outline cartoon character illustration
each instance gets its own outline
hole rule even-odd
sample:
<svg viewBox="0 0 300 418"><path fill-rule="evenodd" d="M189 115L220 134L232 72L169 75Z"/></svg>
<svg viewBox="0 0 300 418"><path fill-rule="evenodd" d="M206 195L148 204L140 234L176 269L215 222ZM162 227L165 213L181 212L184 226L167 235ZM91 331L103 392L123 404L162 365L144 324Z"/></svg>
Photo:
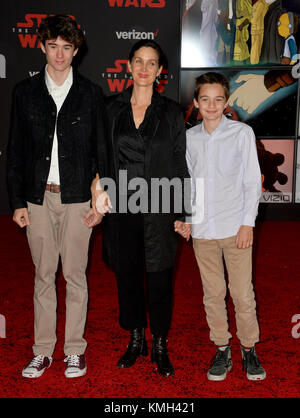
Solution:
<svg viewBox="0 0 300 418"><path fill-rule="evenodd" d="M182 22L182 67L201 67L205 66L275 64L280 63L285 65L294 64L293 56L297 53L298 37L294 36L298 29L298 18L299 10L295 4L298 0L181 0L183 13ZM286 11L292 9L291 13Z"/></svg>
<svg viewBox="0 0 300 418"><path fill-rule="evenodd" d="M287 184L288 177L283 173L278 170L278 166L280 166L284 163L285 159L284 155L281 153L274 153L267 151L263 143L259 140L256 141L259 162L262 175L262 192L281 192L280 190L276 189L275 184L277 182L281 185Z"/></svg>
<svg viewBox="0 0 300 418"><path fill-rule="evenodd" d="M297 53L297 47L295 39L293 35L297 32L299 20L297 15L294 13L288 12L282 14L279 19L278 24L278 34L285 39L283 49L281 55L281 64L288 65L294 65L296 62L295 56Z"/></svg>
<svg viewBox="0 0 300 418"><path fill-rule="evenodd" d="M200 46L204 55L204 61L206 65L216 65L217 58L217 54L216 45L218 36L216 26L218 18L217 9L218 11L218 0L202 0L201 5L202 17L202 21L200 31Z"/></svg>
<svg viewBox="0 0 300 418"><path fill-rule="evenodd" d="M251 20L251 41L250 64L258 64L260 59L261 51L264 35L264 19L267 12L270 4L271 4L276 0L252 0L252 7L253 5Z"/></svg>
<svg viewBox="0 0 300 418"><path fill-rule="evenodd" d="M264 74L249 73L240 75L235 81L236 84L243 82L243 84L234 90L229 99L229 106L234 106L234 103L246 111L251 114L263 103L271 97L275 92L281 88L289 86L297 81L292 75L291 71L287 70L280 71L276 70L271 70Z"/></svg>
<svg viewBox="0 0 300 418"><path fill-rule="evenodd" d="M263 112L272 106L280 102L296 91L297 79L292 76L292 69L275 69L273 70L266 70L240 71L233 73L229 76L230 82L230 87L232 92L229 98L228 105L224 113L229 119L245 121L251 120L255 121ZM189 128L197 124L202 122L202 116L188 99L185 105L186 110L185 117L186 127ZM188 87L188 82L186 82L185 92Z"/></svg>
<svg viewBox="0 0 300 418"><path fill-rule="evenodd" d="M278 22L280 17L284 12L282 2L282 0L276 0L272 2L268 1L270 4L264 19L264 33L263 42L262 46L261 51L260 63L280 63L280 57L283 46L284 40L278 33Z"/></svg>
<svg viewBox="0 0 300 418"><path fill-rule="evenodd" d="M234 60L240 63L249 60L250 56L249 48L248 44L249 36L249 26L251 21L252 9L252 0L237 0L236 5L236 32L235 37L234 56Z"/></svg>
<svg viewBox="0 0 300 418"><path fill-rule="evenodd" d="M218 64L228 64L232 61L233 57L235 34L235 10L236 0L219 0L217 14L218 12L218 21L216 27L218 35L216 47L218 53L217 60Z"/></svg>

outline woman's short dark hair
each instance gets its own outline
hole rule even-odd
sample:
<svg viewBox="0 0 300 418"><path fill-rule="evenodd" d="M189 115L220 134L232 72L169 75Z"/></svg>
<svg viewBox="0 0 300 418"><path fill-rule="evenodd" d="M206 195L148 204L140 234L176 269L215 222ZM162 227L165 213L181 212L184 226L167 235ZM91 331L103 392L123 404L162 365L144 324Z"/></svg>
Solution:
<svg viewBox="0 0 300 418"><path fill-rule="evenodd" d="M198 99L201 87L205 84L219 84L223 87L226 101L229 99L230 94L230 90L229 83L226 77L223 75L219 73L213 72L208 72L196 78L196 83L194 91L194 97L197 102L199 100Z"/></svg>
<svg viewBox="0 0 300 418"><path fill-rule="evenodd" d="M84 38L82 30L78 28L77 22L72 18L68 16L64 15L56 15L54 16L49 16L44 19L39 27L38 31L38 35L39 39L44 45L47 40L56 39L60 37L64 40L74 45L75 49L79 48L83 44Z"/></svg>
<svg viewBox="0 0 300 418"><path fill-rule="evenodd" d="M136 43L135 43L131 49L129 56L129 61L132 62L132 60L136 51L143 47L148 47L152 48L157 52L158 56L158 63L159 67L164 65L166 62L166 58L162 50L162 49L158 43L152 40L141 40Z"/></svg>

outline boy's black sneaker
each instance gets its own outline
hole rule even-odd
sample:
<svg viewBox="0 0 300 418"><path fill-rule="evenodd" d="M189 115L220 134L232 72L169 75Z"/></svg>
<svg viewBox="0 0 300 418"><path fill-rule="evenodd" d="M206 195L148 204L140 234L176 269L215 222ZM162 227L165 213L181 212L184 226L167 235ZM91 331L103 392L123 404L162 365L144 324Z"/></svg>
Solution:
<svg viewBox="0 0 300 418"><path fill-rule="evenodd" d="M262 380L266 378L266 372L262 366L261 366L259 361L254 347L247 351L242 347L241 346L242 358L243 370L246 370L246 374L248 379L251 380Z"/></svg>
<svg viewBox="0 0 300 418"><path fill-rule="evenodd" d="M225 380L227 374L232 368L231 349L230 345L228 345L226 349L222 351L218 348L216 353L214 357L212 358L211 362L211 366L207 374L208 380L215 381L220 381Z"/></svg>

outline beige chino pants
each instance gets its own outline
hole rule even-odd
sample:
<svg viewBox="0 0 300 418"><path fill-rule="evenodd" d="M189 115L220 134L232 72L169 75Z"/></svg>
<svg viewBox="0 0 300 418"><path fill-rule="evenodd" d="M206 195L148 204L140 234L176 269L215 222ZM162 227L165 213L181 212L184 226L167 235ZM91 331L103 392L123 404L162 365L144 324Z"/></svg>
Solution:
<svg viewBox="0 0 300 418"><path fill-rule="evenodd" d="M196 258L200 272L203 286L204 296L203 300L208 324L210 331L210 338L216 345L220 346L227 345L232 336L228 329L228 320L225 300L227 289L224 274L223 255L228 273L228 285L235 309L235 313L237 330L237 335L241 343L245 347L252 347L255 343L259 341L259 330L256 313L256 305L252 282L252 247L245 249L238 249L235 244L236 236L227 238L214 240L200 239L193 239L193 244Z"/></svg>
<svg viewBox="0 0 300 418"><path fill-rule="evenodd" d="M64 355L75 354L79 355L84 353L87 343L83 337L86 319L88 295L87 284L85 272L87 265L89 240L92 231L84 225L83 219L90 208L89 202L69 204L61 204L60 193L52 193L46 190L43 206L28 203L28 209L30 224L27 228L27 236L35 269L34 304L34 334L35 342L33 346L34 355L52 356L56 342L56 317L57 301L55 281L59 258L61 255L62 269L66 284L66 313Z"/></svg>

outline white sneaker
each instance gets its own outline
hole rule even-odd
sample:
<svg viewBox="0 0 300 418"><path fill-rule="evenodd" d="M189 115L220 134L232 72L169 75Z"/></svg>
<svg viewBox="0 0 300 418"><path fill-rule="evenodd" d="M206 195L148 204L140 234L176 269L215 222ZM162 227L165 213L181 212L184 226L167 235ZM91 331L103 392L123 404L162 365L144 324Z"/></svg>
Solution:
<svg viewBox="0 0 300 418"><path fill-rule="evenodd" d="M73 378L82 376L86 374L87 367L86 366L86 362L84 354L80 355L69 355L65 358L66 359L63 361L67 363L65 372L65 376L68 378Z"/></svg>
<svg viewBox="0 0 300 418"><path fill-rule="evenodd" d="M32 378L37 378L41 376L44 372L45 370L51 366L52 362L52 357L49 357L41 355L38 355L33 357L32 361L23 369L22 374L23 377Z"/></svg>

